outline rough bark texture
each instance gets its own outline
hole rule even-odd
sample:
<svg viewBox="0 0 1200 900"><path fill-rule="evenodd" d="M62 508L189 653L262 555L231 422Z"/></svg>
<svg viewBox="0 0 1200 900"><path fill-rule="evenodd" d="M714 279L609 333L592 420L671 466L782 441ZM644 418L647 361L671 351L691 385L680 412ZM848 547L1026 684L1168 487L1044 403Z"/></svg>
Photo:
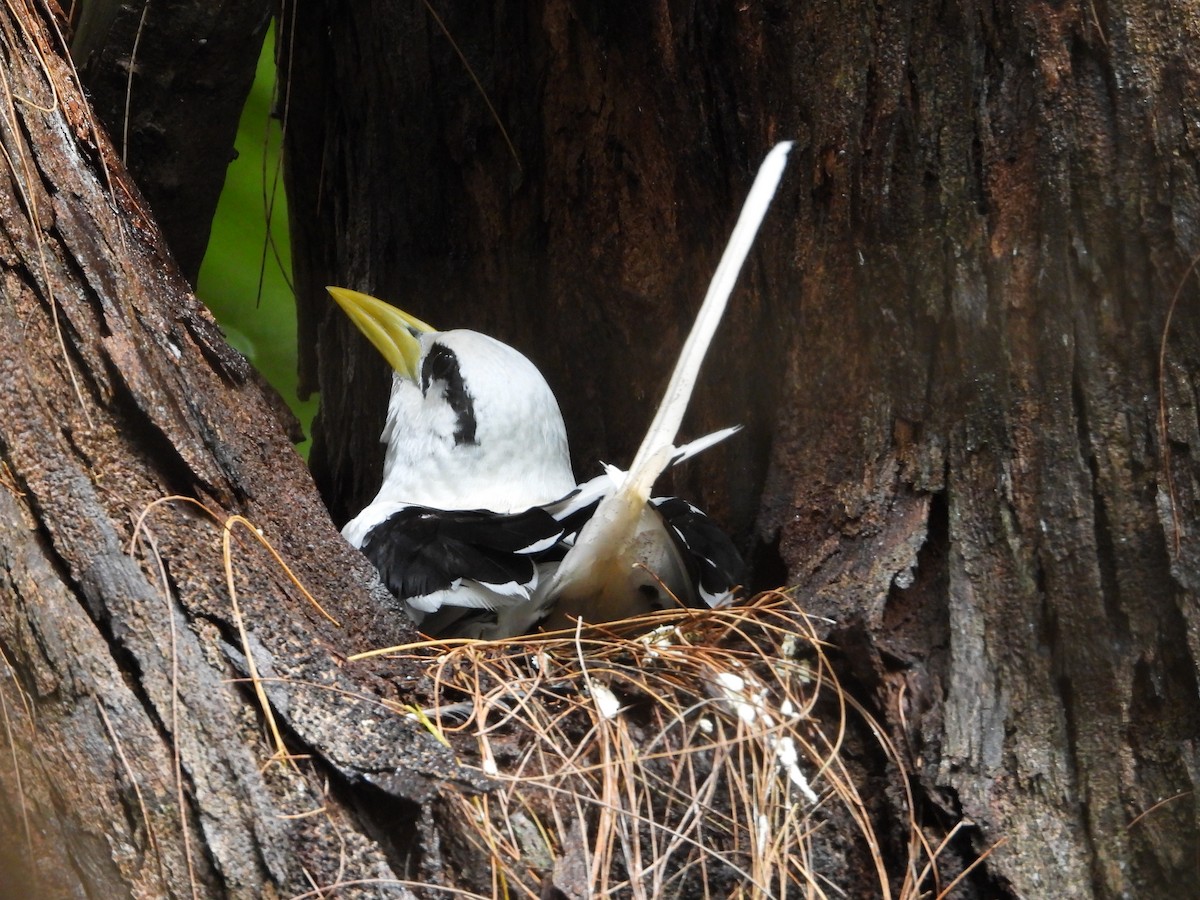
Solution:
<svg viewBox="0 0 1200 900"><path fill-rule="evenodd" d="M270 18L271 0L171 0L165 3L148 0L77 0L78 13L71 51L96 115L111 134L123 160L145 196L175 260L191 285L196 282L228 165L234 158L234 139Z"/></svg>
<svg viewBox="0 0 1200 900"><path fill-rule="evenodd" d="M294 13L287 151L308 384L326 400L312 459L336 520L374 491L386 374L322 294L326 282L375 291L441 327L475 327L518 345L540 365L562 401L580 474L602 460L629 461L757 163L774 139L796 138L791 171L708 364L688 433L740 421L748 432L693 466L676 487L710 506L751 549L760 583L797 583L815 612L831 616L851 674L908 750L924 816L969 817L975 853L1004 840L968 889L977 896L1169 896L1193 886L1198 839L1200 588L1197 283L1188 270L1200 249L1200 11L1193 5L855 3L544 3L438 9L516 147L515 160L462 60L421 4L308 2Z"/></svg>
<svg viewBox="0 0 1200 900"><path fill-rule="evenodd" d="M0 684L0 894L7 896L292 896L333 882L403 877L437 865L437 845L424 842L423 806L439 784L474 789L439 744L379 704L398 693L371 665L348 665L345 655L408 636L380 587L368 594L373 572L338 536L258 382L187 288L144 204L74 84L58 31L32 7L7 3L0 11L0 142L6 163L0 173ZM222 520L244 514L343 625L323 620L246 528L234 526L229 583L222 563ZM270 760L275 747L247 676L247 647L295 763ZM152 503L178 493L200 500L216 513L217 523L184 502Z"/></svg>

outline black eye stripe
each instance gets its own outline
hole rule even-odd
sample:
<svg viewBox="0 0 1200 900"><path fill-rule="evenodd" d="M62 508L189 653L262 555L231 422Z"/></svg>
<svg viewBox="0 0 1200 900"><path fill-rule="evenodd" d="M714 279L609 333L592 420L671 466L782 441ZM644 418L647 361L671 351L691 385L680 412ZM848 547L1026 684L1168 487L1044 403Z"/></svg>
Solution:
<svg viewBox="0 0 1200 900"><path fill-rule="evenodd" d="M431 383L438 382L445 385L444 397L457 416L454 436L456 444L475 444L477 423L474 408L474 399L467 390L461 373L459 361L454 351L436 341L430 348L422 363L421 374L421 391L426 395Z"/></svg>

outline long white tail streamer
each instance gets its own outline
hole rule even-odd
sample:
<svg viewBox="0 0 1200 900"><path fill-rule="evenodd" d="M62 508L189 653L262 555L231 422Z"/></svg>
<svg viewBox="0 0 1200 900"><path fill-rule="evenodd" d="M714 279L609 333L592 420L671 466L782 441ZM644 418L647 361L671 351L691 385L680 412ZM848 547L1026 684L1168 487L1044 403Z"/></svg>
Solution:
<svg viewBox="0 0 1200 900"><path fill-rule="evenodd" d="M777 143L762 164L745 202L688 337L684 345L661 403L629 470L632 477L642 463L664 445L673 444L694 388L701 366L746 258L780 182L793 141Z"/></svg>
<svg viewBox="0 0 1200 900"><path fill-rule="evenodd" d="M627 536L624 532L633 528L657 478L675 456L674 443L706 354L746 258L781 180L792 142L781 142L772 149L764 161L751 188L689 335L684 345L659 408L620 487L601 502L595 514L586 524L556 572L551 594L581 577Z"/></svg>

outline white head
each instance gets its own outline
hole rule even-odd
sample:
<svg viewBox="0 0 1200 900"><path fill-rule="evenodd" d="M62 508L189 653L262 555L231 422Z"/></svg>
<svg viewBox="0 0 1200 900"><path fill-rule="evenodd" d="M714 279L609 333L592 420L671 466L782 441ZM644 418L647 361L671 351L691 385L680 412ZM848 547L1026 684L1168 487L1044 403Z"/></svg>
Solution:
<svg viewBox="0 0 1200 900"><path fill-rule="evenodd" d="M329 292L391 364L394 374L386 422L381 439L387 444L383 484L373 503L351 524L366 530L400 506L415 504L444 509L486 509L510 513L559 499L575 487L563 419L554 395L536 367L521 353L497 340L470 330L439 331L373 297L333 287Z"/></svg>

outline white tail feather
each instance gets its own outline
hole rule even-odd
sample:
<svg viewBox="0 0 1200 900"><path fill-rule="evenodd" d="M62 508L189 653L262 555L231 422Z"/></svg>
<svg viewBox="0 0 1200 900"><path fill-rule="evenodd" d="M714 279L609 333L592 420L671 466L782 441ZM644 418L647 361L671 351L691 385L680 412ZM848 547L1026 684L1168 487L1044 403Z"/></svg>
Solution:
<svg viewBox="0 0 1200 900"><path fill-rule="evenodd" d="M572 585L589 580L594 569L613 554L622 552L659 475L670 464L692 456L731 434L737 429L725 429L676 449L674 443L705 356L741 270L781 178L792 142L781 142L772 149L759 170L676 365L660 406L619 489L606 496L557 570L550 591L551 596Z"/></svg>
<svg viewBox="0 0 1200 900"><path fill-rule="evenodd" d="M706 353L724 312L742 267L781 179L792 142L781 142L774 147L764 161L751 188L689 335L684 345L661 403L630 468L630 478L660 447L674 443Z"/></svg>

